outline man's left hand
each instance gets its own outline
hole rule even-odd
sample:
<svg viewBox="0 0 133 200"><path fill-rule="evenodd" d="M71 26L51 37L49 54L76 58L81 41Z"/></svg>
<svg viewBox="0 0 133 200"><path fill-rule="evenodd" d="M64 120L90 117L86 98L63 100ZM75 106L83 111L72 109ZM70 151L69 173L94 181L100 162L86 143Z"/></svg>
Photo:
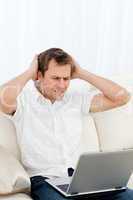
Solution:
<svg viewBox="0 0 133 200"><path fill-rule="evenodd" d="M74 70L72 74L71 79L81 78L80 77L80 75L82 71L82 69L78 63L74 60L73 59L74 65Z"/></svg>

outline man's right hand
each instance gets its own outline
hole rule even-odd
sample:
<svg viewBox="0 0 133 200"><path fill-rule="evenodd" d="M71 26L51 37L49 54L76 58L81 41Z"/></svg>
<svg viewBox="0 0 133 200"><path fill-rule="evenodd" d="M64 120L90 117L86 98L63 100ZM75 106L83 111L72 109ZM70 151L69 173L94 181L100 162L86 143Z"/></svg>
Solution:
<svg viewBox="0 0 133 200"><path fill-rule="evenodd" d="M38 79L38 55L35 55L30 65L29 69L31 73L31 79L34 81Z"/></svg>

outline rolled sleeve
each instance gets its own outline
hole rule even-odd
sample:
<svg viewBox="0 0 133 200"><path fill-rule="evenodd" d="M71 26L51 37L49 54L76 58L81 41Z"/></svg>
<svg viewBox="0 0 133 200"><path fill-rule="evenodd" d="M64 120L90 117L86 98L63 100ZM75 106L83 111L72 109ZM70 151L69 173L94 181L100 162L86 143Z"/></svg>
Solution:
<svg viewBox="0 0 133 200"><path fill-rule="evenodd" d="M82 94L81 105L81 109L84 114L88 114L90 111L91 104L93 99L95 95L99 94L101 92L98 90L93 91L95 90L91 91L88 91Z"/></svg>
<svg viewBox="0 0 133 200"><path fill-rule="evenodd" d="M17 98L17 104L15 113L11 114L7 114L3 113L5 116L14 122L18 122L21 118L23 114L25 105L24 101L25 103L26 99L26 94L27 88L24 87L20 93Z"/></svg>

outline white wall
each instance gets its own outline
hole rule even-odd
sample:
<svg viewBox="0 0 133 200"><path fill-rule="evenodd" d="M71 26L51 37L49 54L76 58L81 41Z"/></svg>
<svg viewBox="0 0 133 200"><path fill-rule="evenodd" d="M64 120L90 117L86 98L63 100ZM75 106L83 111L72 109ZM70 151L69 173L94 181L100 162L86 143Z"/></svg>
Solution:
<svg viewBox="0 0 133 200"><path fill-rule="evenodd" d="M0 76L0 84L22 72L27 68L34 54L51 47L59 47L64 49L73 55L81 65L91 71L108 77L113 74L132 73L133 71L133 27L132 23L133 15L133 0L11 0L0 0L0 67L1 71Z"/></svg>

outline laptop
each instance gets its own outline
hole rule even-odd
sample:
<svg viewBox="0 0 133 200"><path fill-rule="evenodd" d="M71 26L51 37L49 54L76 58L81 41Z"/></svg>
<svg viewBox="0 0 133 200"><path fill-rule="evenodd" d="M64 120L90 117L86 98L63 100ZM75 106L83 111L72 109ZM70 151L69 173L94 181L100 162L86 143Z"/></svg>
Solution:
<svg viewBox="0 0 133 200"><path fill-rule="evenodd" d="M80 156L73 174L72 177L60 178L56 178L46 179L45 181L66 197L72 197L82 195L95 194L104 192L120 190L124 190L127 188L127 184L130 177L133 171L133 149L125 149L127 150L116 151L106 152L84 153Z"/></svg>

